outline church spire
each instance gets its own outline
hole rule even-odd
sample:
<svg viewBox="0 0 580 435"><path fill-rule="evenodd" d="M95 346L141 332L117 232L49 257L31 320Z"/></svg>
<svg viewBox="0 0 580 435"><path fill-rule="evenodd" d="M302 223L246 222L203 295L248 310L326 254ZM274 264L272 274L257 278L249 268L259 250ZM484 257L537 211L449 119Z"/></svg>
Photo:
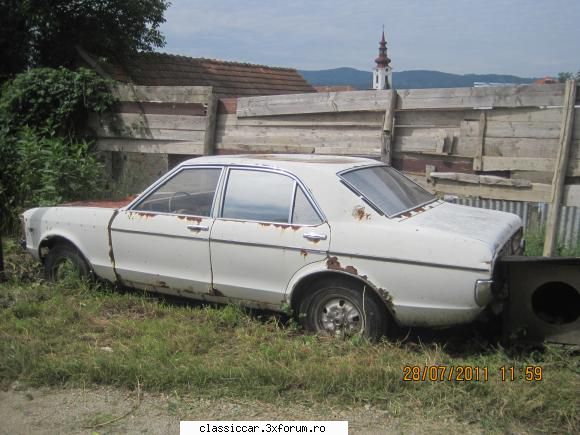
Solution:
<svg viewBox="0 0 580 435"><path fill-rule="evenodd" d="M375 59L375 63L376 63L378 68L385 68L389 66L391 59L387 57L387 50L385 37L384 32L384 25L383 27L382 37L379 46L379 56Z"/></svg>
<svg viewBox="0 0 580 435"><path fill-rule="evenodd" d="M376 65L373 69L373 89L379 90L392 89L392 69L390 65L391 59L387 55L387 45L384 32L384 25L383 27L382 36L379 45L379 54L375 61Z"/></svg>

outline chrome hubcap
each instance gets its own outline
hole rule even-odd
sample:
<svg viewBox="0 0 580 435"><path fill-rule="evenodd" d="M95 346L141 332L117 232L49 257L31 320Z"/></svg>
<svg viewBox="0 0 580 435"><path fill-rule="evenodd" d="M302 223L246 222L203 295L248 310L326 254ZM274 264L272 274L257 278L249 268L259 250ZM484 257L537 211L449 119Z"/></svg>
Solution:
<svg viewBox="0 0 580 435"><path fill-rule="evenodd" d="M322 308L321 319L321 325L323 330L335 335L352 335L361 332L364 326L363 317L357 307L348 300L341 298L334 298L325 302Z"/></svg>

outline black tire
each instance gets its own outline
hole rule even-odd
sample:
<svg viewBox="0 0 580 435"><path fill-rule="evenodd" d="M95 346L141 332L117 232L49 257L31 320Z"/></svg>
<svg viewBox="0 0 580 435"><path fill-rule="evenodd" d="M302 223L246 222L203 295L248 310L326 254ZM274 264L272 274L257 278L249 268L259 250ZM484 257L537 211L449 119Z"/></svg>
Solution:
<svg viewBox="0 0 580 435"><path fill-rule="evenodd" d="M372 289L346 279L335 279L318 282L314 285L312 293L302 300L299 310L299 317L302 324L307 330L328 335L333 335L343 338L351 336L360 335L371 340L376 340L387 333L389 321L389 315L386 308L377 299Z"/></svg>
<svg viewBox="0 0 580 435"><path fill-rule="evenodd" d="M60 281L65 277L64 275L70 276L70 272L76 273L80 279L89 279L91 276L91 270L89 265L80 252L73 245L60 243L51 248L44 260L44 269L45 279L54 282Z"/></svg>

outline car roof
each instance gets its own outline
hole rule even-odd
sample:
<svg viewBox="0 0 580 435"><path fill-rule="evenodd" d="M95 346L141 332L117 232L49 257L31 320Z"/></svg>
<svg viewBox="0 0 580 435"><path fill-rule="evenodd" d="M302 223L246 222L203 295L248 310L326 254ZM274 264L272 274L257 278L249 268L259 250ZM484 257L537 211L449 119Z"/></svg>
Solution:
<svg viewBox="0 0 580 435"><path fill-rule="evenodd" d="M362 166L375 165L381 163L376 160L368 158L327 155L305 154L246 154L244 155L227 155L207 156L190 159L181 163L180 166L197 165L211 165L216 164L260 166L275 169L287 170L295 173L306 171L311 172L315 165L317 170L327 170L334 173L353 168Z"/></svg>

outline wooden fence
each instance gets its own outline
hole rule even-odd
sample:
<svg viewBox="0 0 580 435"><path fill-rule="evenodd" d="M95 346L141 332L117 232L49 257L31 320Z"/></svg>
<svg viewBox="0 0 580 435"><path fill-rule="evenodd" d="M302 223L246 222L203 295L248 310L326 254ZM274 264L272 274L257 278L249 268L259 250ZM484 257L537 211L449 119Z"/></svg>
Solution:
<svg viewBox="0 0 580 435"><path fill-rule="evenodd" d="M95 119L93 124L99 136L99 148L104 151L155 153L174 155L283 152L369 156L390 162L430 190L437 193L507 200L551 203L572 206L580 206L580 120L575 81L565 84L524 86L318 93L223 99L217 101L210 87L141 87L119 86L120 101L116 114L107 118Z"/></svg>

